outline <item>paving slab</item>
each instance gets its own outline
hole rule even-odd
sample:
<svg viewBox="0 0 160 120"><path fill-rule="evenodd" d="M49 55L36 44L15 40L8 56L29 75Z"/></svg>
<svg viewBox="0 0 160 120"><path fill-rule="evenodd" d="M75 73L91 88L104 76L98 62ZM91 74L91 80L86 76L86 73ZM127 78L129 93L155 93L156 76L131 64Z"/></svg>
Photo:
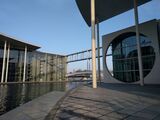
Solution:
<svg viewBox="0 0 160 120"><path fill-rule="evenodd" d="M0 120L44 120L46 116L51 110L54 106L65 94L65 92L62 92L54 91L39 97L25 104L10 111L5 114L0 116Z"/></svg>
<svg viewBox="0 0 160 120"><path fill-rule="evenodd" d="M107 86L102 84L101 86L100 86L96 89L94 89L90 86L83 86L79 88L75 91L71 93L63 100L61 104L57 110L55 115L45 120L144 120L149 120L153 119L158 120L160 117L160 87L150 86L141 87L138 85L123 85L125 84L117 85L113 85L112 83L110 87L109 83ZM150 90L152 90L151 92L150 94Z"/></svg>

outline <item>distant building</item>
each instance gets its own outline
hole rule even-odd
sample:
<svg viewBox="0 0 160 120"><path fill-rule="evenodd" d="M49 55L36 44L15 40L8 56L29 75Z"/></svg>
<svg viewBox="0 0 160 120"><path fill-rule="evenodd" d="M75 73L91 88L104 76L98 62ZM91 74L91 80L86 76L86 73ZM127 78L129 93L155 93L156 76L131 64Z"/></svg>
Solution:
<svg viewBox="0 0 160 120"><path fill-rule="evenodd" d="M21 82L32 81L37 82L56 81L61 81L65 79L66 71L66 57L62 55L59 55L47 53L36 51L36 50L40 48L40 47L23 42L16 39L3 34L0 34L0 71L1 83L8 82Z"/></svg>
<svg viewBox="0 0 160 120"><path fill-rule="evenodd" d="M136 39L135 26L118 31L103 36L103 59L104 81L110 83L139 83L140 78L139 76L138 61L137 46ZM142 58L143 69L144 81L145 84L160 84L160 32L160 20L153 20L146 22L139 25L140 33L140 39Z"/></svg>
<svg viewBox="0 0 160 120"><path fill-rule="evenodd" d="M32 67L32 75L31 80L35 79L33 80L37 81L35 80L46 81L61 81L65 80L65 76L67 71L66 66L67 68L66 64L66 60L65 56L53 54L40 52L34 51L36 52L33 52Z"/></svg>

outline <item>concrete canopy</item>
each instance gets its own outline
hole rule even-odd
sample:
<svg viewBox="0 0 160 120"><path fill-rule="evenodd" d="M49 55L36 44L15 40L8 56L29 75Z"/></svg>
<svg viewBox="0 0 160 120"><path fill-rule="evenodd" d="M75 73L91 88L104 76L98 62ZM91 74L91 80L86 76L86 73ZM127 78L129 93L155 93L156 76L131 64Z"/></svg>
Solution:
<svg viewBox="0 0 160 120"><path fill-rule="evenodd" d="M95 9L96 18L98 18L99 23L106 20L111 18L115 16L125 12L133 8L134 8L134 0L95 0L96 4L95 6L96 8L95 7L96 11ZM90 5L90 1L92 0L76 0L77 5L84 19L88 25L89 26L91 26L91 18ZM138 4L138 6L139 6L148 2L152 0L137 0Z"/></svg>
<svg viewBox="0 0 160 120"><path fill-rule="evenodd" d="M24 50L25 48L26 45L28 50L29 51L33 51L40 48L40 47L27 43L23 42L22 41L7 35L5 35L1 33L0 34L0 47L3 47L5 41L7 41L7 43L10 43L11 47L11 49Z"/></svg>

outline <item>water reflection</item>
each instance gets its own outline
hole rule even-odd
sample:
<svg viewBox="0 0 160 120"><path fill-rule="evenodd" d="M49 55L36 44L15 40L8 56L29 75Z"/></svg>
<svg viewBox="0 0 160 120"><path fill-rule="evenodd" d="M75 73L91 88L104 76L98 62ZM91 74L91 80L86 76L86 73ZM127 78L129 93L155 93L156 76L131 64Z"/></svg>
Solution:
<svg viewBox="0 0 160 120"><path fill-rule="evenodd" d="M62 82L64 83L42 83L24 84L16 84L4 85L0 85L0 115L1 115L10 110L27 102L33 99L51 91L65 91L72 88L77 86L80 83L74 82L70 83L66 83Z"/></svg>

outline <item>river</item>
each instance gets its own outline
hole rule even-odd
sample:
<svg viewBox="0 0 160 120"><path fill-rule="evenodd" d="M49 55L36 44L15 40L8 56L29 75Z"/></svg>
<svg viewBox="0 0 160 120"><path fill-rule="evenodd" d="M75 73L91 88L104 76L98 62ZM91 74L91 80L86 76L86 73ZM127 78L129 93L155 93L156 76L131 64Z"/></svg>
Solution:
<svg viewBox="0 0 160 120"><path fill-rule="evenodd" d="M27 102L40 96L52 91L66 91L75 87L82 83L79 82L63 82L59 83L41 83L23 84L16 84L0 85L0 115L1 115L21 105L22 105Z"/></svg>

